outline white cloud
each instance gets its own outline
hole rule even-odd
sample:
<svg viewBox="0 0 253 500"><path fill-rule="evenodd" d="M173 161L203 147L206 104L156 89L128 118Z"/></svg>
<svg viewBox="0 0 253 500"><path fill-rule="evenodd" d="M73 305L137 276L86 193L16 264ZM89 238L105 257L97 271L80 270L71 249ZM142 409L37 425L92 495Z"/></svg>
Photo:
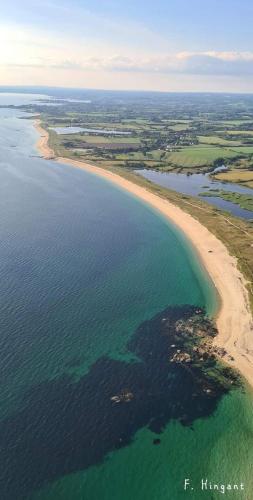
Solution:
<svg viewBox="0 0 253 500"><path fill-rule="evenodd" d="M73 55L70 50L65 59L59 58L58 50L55 58L52 52L46 56L34 58L30 54L26 61L16 61L8 62L7 65L12 66L29 66L59 69L73 69L81 71L98 71L121 72L137 72L172 73L204 75L234 75L240 76L253 74L253 52L182 52L174 55L151 57L128 56L117 54L111 55L86 57L80 50L78 54Z"/></svg>
<svg viewBox="0 0 253 500"><path fill-rule="evenodd" d="M248 74L253 74L253 52L211 52L183 52L172 55L162 55L141 58L123 57L119 55L105 58L97 59L95 63L88 60L83 60L80 64L80 68L100 68L107 69L111 71L138 71L145 72L198 74L225 75L229 74L238 76Z"/></svg>
<svg viewBox="0 0 253 500"><path fill-rule="evenodd" d="M163 50L143 50L143 46L133 50L129 47L118 47L115 52L115 44L94 41L87 38L71 37L67 38L65 33L54 35L37 30L26 29L16 26L0 26L0 42L2 49L0 55L0 84L23 84L84 86L111 88L134 88L170 90L185 89L195 90L204 89L225 90L232 85L234 89L241 88L251 90L253 75L253 52L249 51L242 52L236 51L190 51L172 52L163 47Z"/></svg>
<svg viewBox="0 0 253 500"><path fill-rule="evenodd" d="M181 72L199 75L199 74L216 75L232 75L236 76L251 75L253 74L253 52L248 51L246 52L237 52L233 51L229 52L205 51L207 52L186 52L177 54L177 58L181 63L179 69Z"/></svg>

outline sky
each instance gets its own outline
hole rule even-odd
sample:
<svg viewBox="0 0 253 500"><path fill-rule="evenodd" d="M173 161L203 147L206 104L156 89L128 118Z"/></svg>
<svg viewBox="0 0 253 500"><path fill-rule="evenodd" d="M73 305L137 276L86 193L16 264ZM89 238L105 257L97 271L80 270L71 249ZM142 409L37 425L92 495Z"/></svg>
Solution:
<svg viewBox="0 0 253 500"><path fill-rule="evenodd" d="M253 0L65 0L0 0L0 85L38 85L89 88L169 91L224 92L253 92Z"/></svg>

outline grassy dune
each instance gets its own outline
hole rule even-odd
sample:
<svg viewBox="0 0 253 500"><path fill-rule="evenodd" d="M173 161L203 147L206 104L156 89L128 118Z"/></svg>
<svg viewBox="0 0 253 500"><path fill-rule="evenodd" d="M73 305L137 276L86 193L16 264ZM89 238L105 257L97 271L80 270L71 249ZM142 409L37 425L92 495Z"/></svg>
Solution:
<svg viewBox="0 0 253 500"><path fill-rule="evenodd" d="M227 201L229 201L238 205L242 208L246 210L253 211L253 195L248 195L229 191L219 190L211 190L200 193L201 196L206 197L219 197Z"/></svg>

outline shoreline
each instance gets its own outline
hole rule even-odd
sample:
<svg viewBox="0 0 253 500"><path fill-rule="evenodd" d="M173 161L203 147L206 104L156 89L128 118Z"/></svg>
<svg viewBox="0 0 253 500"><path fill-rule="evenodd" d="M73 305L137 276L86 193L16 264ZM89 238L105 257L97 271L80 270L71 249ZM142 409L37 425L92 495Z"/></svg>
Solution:
<svg viewBox="0 0 253 500"><path fill-rule="evenodd" d="M232 367L238 370L253 388L253 323L248 293L246 285L246 280L237 267L237 259L230 255L225 245L203 225L199 221L176 205L141 186L115 173L79 160L57 157L48 145L49 134L40 124L39 120L35 120L35 127L40 136L36 145L42 156L47 159L53 159L58 163L70 165L84 170L92 174L97 175L109 181L135 196L151 206L182 231L191 244L215 287L219 300L219 307L216 317L216 323L219 332L212 345L225 349L227 354L221 358Z"/></svg>
<svg viewBox="0 0 253 500"><path fill-rule="evenodd" d="M41 126L40 121L39 119L35 119L33 123L36 130L39 134L39 138L37 142L36 143L36 147L37 149L42 155L45 159L55 159L55 155L53 150L49 147L48 142L49 135L47 131L43 128Z"/></svg>

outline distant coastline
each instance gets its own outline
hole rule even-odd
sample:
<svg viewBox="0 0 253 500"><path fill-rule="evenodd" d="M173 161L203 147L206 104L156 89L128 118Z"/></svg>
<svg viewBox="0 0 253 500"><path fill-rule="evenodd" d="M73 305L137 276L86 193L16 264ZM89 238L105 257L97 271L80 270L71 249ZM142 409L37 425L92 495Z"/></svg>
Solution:
<svg viewBox="0 0 253 500"><path fill-rule="evenodd" d="M78 160L56 157L53 150L48 145L49 134L41 125L37 119L34 126L41 136L37 143L37 147L43 157L47 159L54 159L58 162L79 168L104 178L139 198L157 210L182 230L194 247L215 286L220 299L220 306L216 319L218 334L214 341L216 346L225 349L226 354L222 359L234 368L238 369L248 382L253 387L253 325L246 280L238 268L236 258L230 255L228 250L224 244L202 224L192 216L177 206L153 193L147 189L113 172Z"/></svg>

